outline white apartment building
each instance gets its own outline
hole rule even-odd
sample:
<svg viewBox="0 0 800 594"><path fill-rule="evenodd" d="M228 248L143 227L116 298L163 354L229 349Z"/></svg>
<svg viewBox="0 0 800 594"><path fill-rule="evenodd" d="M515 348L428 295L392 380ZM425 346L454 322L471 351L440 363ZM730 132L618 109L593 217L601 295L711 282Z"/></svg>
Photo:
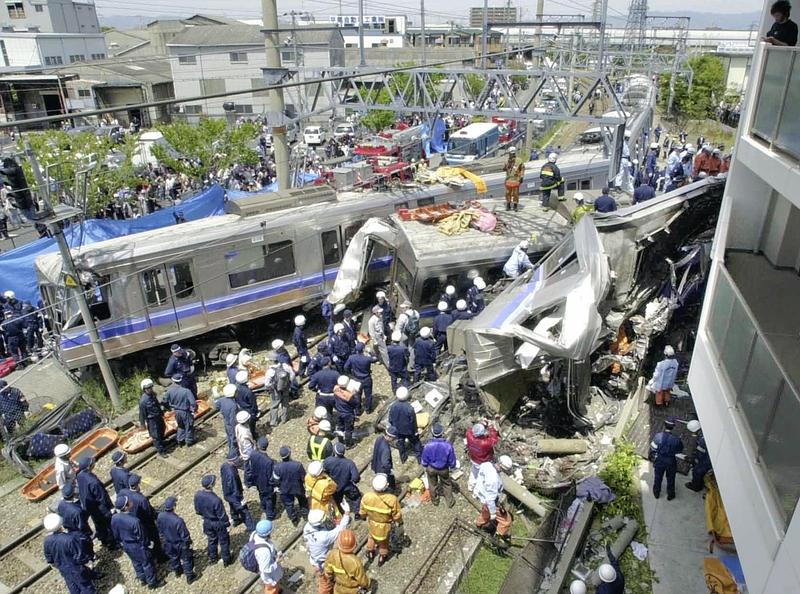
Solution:
<svg viewBox="0 0 800 594"><path fill-rule="evenodd" d="M757 43L744 108L713 247L710 276L689 375L689 382L750 594L784 594L800 592L800 514L796 513L800 490L800 261L800 50ZM764 5L760 31L762 35L770 28L769 1Z"/></svg>
<svg viewBox="0 0 800 594"><path fill-rule="evenodd" d="M381 47L402 48L405 44L405 36L409 22L406 15L398 15L365 15L363 22L363 32L365 48L377 48ZM297 20L298 25L323 24L341 27L346 48L360 48L359 23L359 16L353 14L339 15L315 16L309 13L299 14Z"/></svg>

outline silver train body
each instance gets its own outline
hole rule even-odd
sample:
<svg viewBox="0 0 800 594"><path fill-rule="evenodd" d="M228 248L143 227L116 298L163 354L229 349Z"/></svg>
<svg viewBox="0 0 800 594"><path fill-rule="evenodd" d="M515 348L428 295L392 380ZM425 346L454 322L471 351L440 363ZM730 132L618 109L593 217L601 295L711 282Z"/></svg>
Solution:
<svg viewBox="0 0 800 594"><path fill-rule="evenodd" d="M97 243L71 251L85 286L94 287L92 309L107 356L117 358L167 343L182 341L217 329L301 306L308 308L320 302L333 285L346 245L367 218L388 216L399 209L488 197L477 193L471 181L459 186L436 185L367 193L336 193L326 185L258 195L226 204L227 214ZM58 358L71 369L96 363L74 299L64 286L59 255L46 255L37 259L36 268L44 304L49 308ZM609 160L597 153L565 153L558 161L568 189L598 189L607 183ZM391 276L393 254L377 245L370 256L368 284L386 282ZM530 196L538 191L538 173L543 161L529 163L520 194ZM488 196L503 196L504 173L497 171L481 175L488 185Z"/></svg>

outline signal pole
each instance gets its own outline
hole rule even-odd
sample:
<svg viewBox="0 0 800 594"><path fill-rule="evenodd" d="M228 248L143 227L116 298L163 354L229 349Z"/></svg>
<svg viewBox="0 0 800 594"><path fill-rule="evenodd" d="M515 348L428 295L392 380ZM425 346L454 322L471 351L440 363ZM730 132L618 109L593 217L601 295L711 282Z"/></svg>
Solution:
<svg viewBox="0 0 800 594"><path fill-rule="evenodd" d="M285 190L290 188L289 163L289 152L285 121L285 107L283 89L267 89L268 117L272 136L278 189ZM265 49L267 69L276 73L281 70L280 44L277 5L277 0L262 0L262 16L266 34ZM269 84L275 84L275 80L268 80Z"/></svg>

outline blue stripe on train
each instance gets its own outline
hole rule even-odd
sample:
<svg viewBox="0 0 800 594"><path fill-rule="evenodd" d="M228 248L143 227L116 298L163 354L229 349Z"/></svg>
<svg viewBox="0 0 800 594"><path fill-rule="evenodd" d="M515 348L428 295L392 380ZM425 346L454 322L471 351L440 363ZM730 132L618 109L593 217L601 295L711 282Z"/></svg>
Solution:
<svg viewBox="0 0 800 594"><path fill-rule="evenodd" d="M543 268L540 266L536 268L531 279L526 285L524 290L520 291L518 295L505 306L492 322L491 327L499 330L508 317L518 308L522 301L539 289L543 281Z"/></svg>

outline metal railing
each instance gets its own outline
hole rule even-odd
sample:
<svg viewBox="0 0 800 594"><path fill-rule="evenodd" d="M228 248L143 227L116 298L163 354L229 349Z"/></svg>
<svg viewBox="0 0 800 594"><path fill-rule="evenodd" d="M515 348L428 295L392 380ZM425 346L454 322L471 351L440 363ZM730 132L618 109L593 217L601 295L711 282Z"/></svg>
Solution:
<svg viewBox="0 0 800 594"><path fill-rule="evenodd" d="M718 364L727 376L733 389L736 407L746 421L753 438L755 461L764 467L778 505L788 525L800 494L800 393L791 376L785 369L752 311L726 268L721 265L713 291L712 308L709 316L708 331L718 355Z"/></svg>
<svg viewBox="0 0 800 594"><path fill-rule="evenodd" d="M782 151L800 160L800 48L767 46L765 50L760 81L756 97L756 107L750 132L769 143L771 148Z"/></svg>

